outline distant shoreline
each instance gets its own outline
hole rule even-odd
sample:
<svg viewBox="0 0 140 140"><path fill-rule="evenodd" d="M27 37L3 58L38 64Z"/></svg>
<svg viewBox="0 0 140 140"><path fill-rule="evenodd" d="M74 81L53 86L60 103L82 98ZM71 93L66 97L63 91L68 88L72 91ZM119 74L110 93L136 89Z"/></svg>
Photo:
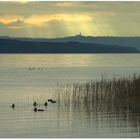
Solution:
<svg viewBox="0 0 140 140"><path fill-rule="evenodd" d="M14 39L6 39L1 38L0 41L0 53L63 53L61 54L66 53L140 53L140 52L137 48L133 47L129 47L125 46L126 47L119 45L109 45L101 43L94 43L88 42L90 43L84 42L72 41L60 42L34 41L35 40L30 41Z"/></svg>

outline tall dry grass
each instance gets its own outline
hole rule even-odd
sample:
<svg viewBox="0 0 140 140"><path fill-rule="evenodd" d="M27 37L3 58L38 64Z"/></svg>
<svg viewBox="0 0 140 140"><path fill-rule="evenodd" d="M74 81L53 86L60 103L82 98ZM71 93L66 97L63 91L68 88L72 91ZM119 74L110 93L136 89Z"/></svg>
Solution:
<svg viewBox="0 0 140 140"><path fill-rule="evenodd" d="M57 90L58 99L58 103L61 103L62 100L67 106L72 105L79 106L77 105L83 104L86 106L106 103L115 105L119 106L123 105L125 107L139 107L140 97L140 75L136 74L131 75L133 76L117 78L115 77L111 79L106 79L102 76L103 77L99 80L92 81L94 80L92 80L85 83L78 83L71 85L73 86L65 85L67 86L62 85L58 85Z"/></svg>

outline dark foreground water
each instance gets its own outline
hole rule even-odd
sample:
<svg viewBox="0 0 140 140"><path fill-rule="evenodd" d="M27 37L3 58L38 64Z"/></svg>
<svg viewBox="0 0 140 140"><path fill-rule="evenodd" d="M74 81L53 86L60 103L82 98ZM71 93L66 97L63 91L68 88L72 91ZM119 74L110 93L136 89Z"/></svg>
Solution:
<svg viewBox="0 0 140 140"><path fill-rule="evenodd" d="M105 104L97 104L93 106L80 104L76 105L71 104L69 105L59 105L58 103L54 104L49 103L46 109L43 105L48 98L53 98L57 100L56 90L58 85L64 85L68 84L71 85L75 83L83 83L90 80L100 79L102 75L106 78L129 76L135 73L140 73L140 54L18 54L0 54L0 137L74 137L140 137L140 114L139 110L135 110L135 111L127 109L127 106L121 108L119 104L112 107L111 103ZM39 108L43 108L45 112L33 112L33 101L37 101L39 105ZM13 103L17 104L14 110L9 106Z"/></svg>

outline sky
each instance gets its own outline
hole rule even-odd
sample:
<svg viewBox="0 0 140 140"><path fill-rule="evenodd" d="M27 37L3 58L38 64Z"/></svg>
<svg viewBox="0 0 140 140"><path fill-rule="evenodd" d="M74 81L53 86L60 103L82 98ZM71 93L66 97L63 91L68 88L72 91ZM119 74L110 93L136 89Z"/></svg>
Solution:
<svg viewBox="0 0 140 140"><path fill-rule="evenodd" d="M67 1L63 2L55 1L36 1L38 2L22 1L18 2L8 2L0 1L0 36L23 37L31 37L38 38L36 37L51 38L55 38L59 37L72 36L81 33L86 36L140 36L140 1L135 2L129 1L130 2L120 1L121 2L115 1L98 1L100 2L94 1Z"/></svg>

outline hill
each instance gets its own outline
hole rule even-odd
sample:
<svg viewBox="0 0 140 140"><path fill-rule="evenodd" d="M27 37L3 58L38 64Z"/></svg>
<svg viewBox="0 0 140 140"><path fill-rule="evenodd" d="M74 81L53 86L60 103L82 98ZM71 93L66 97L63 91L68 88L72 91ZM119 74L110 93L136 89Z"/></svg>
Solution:
<svg viewBox="0 0 140 140"><path fill-rule="evenodd" d="M70 41L68 42L56 42L38 41L33 39L29 41L21 40L17 39L5 38L1 38L0 41L0 53L136 53L140 52L135 48L131 47L125 47L114 45L107 45L92 43L86 43Z"/></svg>
<svg viewBox="0 0 140 140"><path fill-rule="evenodd" d="M19 40L28 41L44 42L67 42L71 41L75 42L88 43L93 43L107 45L115 45L125 47L134 47L138 49L140 52L140 37L98 37L88 36L84 36L80 34L80 35L71 36L67 37L59 38L18 38Z"/></svg>

